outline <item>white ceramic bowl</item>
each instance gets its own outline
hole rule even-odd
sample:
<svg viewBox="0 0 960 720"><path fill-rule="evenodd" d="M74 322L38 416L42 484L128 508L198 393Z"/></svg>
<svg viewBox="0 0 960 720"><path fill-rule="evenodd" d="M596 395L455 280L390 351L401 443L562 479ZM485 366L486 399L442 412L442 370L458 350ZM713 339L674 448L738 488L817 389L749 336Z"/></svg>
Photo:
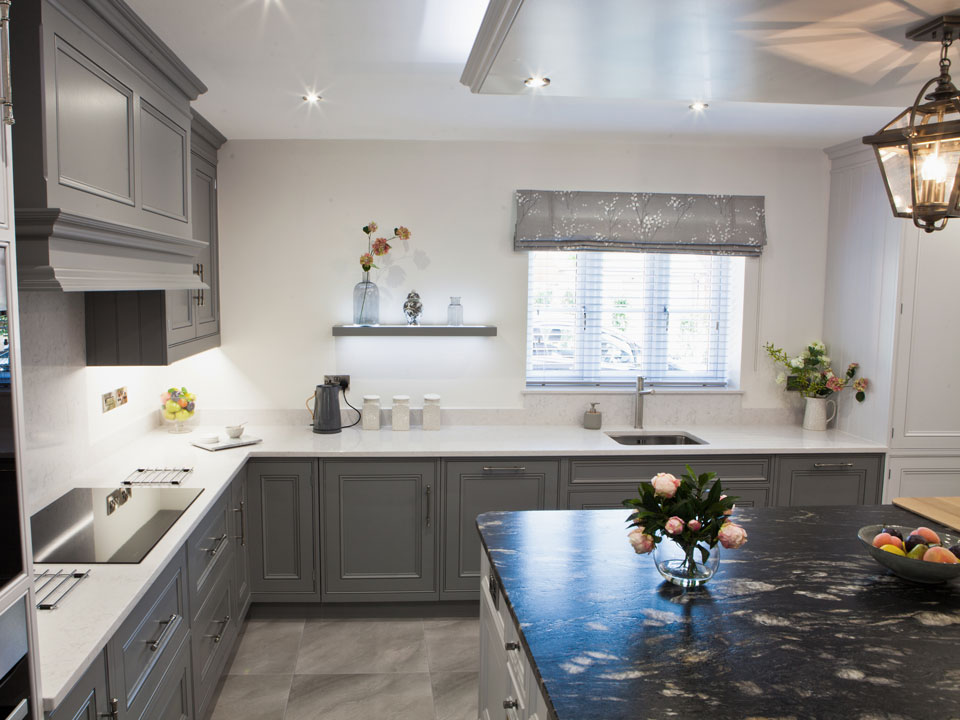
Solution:
<svg viewBox="0 0 960 720"><path fill-rule="evenodd" d="M875 560L901 578L920 583L940 583L960 577L960 564L951 564L931 562L895 555L872 546L873 538L885 528L899 529L905 540L916 527L889 525L869 525L858 530L858 538ZM960 536L938 531L942 546L948 548L960 542Z"/></svg>
<svg viewBox="0 0 960 720"><path fill-rule="evenodd" d="M244 426L240 425L235 426L226 426L225 430L230 439L236 439L240 438L243 434L244 430Z"/></svg>

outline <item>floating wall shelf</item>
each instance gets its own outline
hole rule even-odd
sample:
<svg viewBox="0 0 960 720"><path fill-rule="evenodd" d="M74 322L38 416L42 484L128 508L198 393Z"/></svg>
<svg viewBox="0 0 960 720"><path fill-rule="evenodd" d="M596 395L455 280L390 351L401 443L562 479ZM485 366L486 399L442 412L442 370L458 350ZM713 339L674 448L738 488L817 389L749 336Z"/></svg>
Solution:
<svg viewBox="0 0 960 720"><path fill-rule="evenodd" d="M460 326L440 325L380 325L372 326L350 325L335 325L332 329L333 336L432 336L436 337L445 336L484 336L491 337L497 335L497 327L489 325L464 325Z"/></svg>

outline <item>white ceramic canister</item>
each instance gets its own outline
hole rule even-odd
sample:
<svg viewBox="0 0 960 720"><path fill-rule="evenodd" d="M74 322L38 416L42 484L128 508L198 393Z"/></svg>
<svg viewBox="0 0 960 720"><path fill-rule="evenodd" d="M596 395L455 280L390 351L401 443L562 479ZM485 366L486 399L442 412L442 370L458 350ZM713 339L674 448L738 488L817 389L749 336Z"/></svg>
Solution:
<svg viewBox="0 0 960 720"><path fill-rule="evenodd" d="M395 395L392 399L392 416L391 423L393 431L408 431L410 428L410 410L409 401L410 399L408 395Z"/></svg>
<svg viewBox="0 0 960 720"><path fill-rule="evenodd" d="M362 430L376 431L380 429L380 395L364 395L361 413L362 425Z"/></svg>
<svg viewBox="0 0 960 720"><path fill-rule="evenodd" d="M440 405L441 397L437 394L425 394L423 398L422 425L423 430L439 430L441 426L441 409Z"/></svg>

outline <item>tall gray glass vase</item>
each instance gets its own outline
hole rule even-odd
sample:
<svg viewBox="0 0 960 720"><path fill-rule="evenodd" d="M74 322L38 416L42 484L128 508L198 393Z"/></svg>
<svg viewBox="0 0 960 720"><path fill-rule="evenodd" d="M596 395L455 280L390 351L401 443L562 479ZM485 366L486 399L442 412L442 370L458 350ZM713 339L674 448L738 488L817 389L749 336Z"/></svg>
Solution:
<svg viewBox="0 0 960 720"><path fill-rule="evenodd" d="M355 325L362 325L366 326L379 325L379 311L380 303L379 290L376 284L369 280L369 273L364 271L362 281L355 285L353 293L353 320Z"/></svg>

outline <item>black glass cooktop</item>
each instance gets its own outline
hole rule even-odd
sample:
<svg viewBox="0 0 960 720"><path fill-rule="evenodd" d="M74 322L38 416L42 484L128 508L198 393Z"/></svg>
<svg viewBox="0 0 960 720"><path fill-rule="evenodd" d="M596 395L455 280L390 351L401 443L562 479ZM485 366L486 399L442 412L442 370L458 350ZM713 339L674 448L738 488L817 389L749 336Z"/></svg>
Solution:
<svg viewBox="0 0 960 720"><path fill-rule="evenodd" d="M139 563L159 541L200 494L202 489L176 487L124 487L120 488L77 488L67 493L31 517L31 529L35 563Z"/></svg>

